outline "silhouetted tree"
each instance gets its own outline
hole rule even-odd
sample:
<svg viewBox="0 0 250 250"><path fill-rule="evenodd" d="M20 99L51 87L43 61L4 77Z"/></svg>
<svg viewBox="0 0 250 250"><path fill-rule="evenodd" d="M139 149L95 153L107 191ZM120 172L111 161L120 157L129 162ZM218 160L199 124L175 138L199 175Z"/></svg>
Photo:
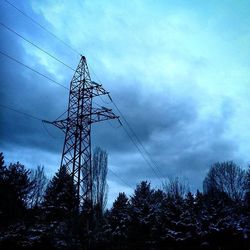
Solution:
<svg viewBox="0 0 250 250"><path fill-rule="evenodd" d="M112 207L108 214L107 218L110 226L112 239L115 244L117 244L121 249L121 246L125 244L128 239L128 230L130 219L130 206L129 201L125 193L119 193L118 197L117 198L114 202Z"/></svg>
<svg viewBox="0 0 250 250"><path fill-rule="evenodd" d="M77 211L78 207L78 202L76 194L76 190L73 181L72 176L69 175L66 170L66 167L62 166L49 183L45 193L43 206L47 215L47 218L55 220L58 219L64 219L72 216Z"/></svg>
<svg viewBox="0 0 250 250"><path fill-rule="evenodd" d="M131 212L130 235L130 241L134 244L138 245L138 247L149 243L147 242L150 241L151 227L152 227L151 220L152 216L150 215L151 209L151 204L153 191L150 186L150 185L151 184L146 181L142 181L136 188L134 192L134 194L131 198L130 203L131 201Z"/></svg>
<svg viewBox="0 0 250 250"><path fill-rule="evenodd" d="M7 217L9 217L10 210L12 210L11 207L11 197L15 194L11 194L13 193L9 186L8 181L8 174L6 166L5 166L3 153L0 153L0 202L0 219L1 221L6 223Z"/></svg>
<svg viewBox="0 0 250 250"><path fill-rule="evenodd" d="M23 165L18 162L14 164L11 163L8 168L7 171L8 177L8 181L9 185L13 188L17 196L17 199L22 202L22 203L25 207L27 204L27 199L30 192L34 185L34 182L31 181L30 176L31 171L27 169L25 169L24 165Z"/></svg>
<svg viewBox="0 0 250 250"><path fill-rule="evenodd" d="M203 183L204 194L205 193L214 193L215 195L221 192L225 192L229 197L235 200L243 200L245 193L245 188L246 176L245 171L235 164L235 163L231 161L229 162L215 163L215 164L211 166L205 179Z"/></svg>
<svg viewBox="0 0 250 250"><path fill-rule="evenodd" d="M93 162L92 166L93 168L93 193L94 205L96 209L97 214L98 214L102 215L106 205L107 199L108 186L107 183L108 162L108 157L107 152L103 150L99 147L97 147L94 151L92 163Z"/></svg>
<svg viewBox="0 0 250 250"><path fill-rule="evenodd" d="M33 187L29 195L29 206L32 208L39 207L42 203L46 188L49 181L44 172L44 167L42 166L37 166L37 167L35 170L31 171L31 179L34 184L33 183Z"/></svg>
<svg viewBox="0 0 250 250"><path fill-rule="evenodd" d="M4 160L4 156L2 152L0 152L0 171L2 170L3 167L4 169L5 165ZM0 172L0 174L2 173Z"/></svg>
<svg viewBox="0 0 250 250"><path fill-rule="evenodd" d="M248 207L250 208L250 166L248 166L248 169L246 175L245 191L246 190L245 196L245 200Z"/></svg>
<svg viewBox="0 0 250 250"><path fill-rule="evenodd" d="M169 197L170 196L175 199L180 199L184 198L186 194L187 194L189 190L189 186L188 185L185 181L180 179L179 177L176 177L174 178L164 182L163 185L163 189L166 193Z"/></svg>
<svg viewBox="0 0 250 250"><path fill-rule="evenodd" d="M185 239L186 243L185 241L186 244L189 243L189 245L193 245L194 240L197 239L197 220L195 212L195 199L192 193L190 192L188 192L185 197L183 207L180 221L181 221L182 230L183 234L183 239Z"/></svg>
<svg viewBox="0 0 250 250"><path fill-rule="evenodd" d="M164 223L165 231L163 237L166 246L171 245L169 246L175 247L176 241L182 241L183 239L182 230L179 226L181 222L181 216L183 212L183 210L184 198L179 195L176 195L175 190L172 194L170 191L166 194L166 198L164 200L164 211L163 209L164 217Z"/></svg>
<svg viewBox="0 0 250 250"><path fill-rule="evenodd" d="M5 166L3 154L0 152L0 249L75 249L98 249L169 249L173 250L196 249L248 249L250 244L249 199L250 167L247 172L241 171L232 162L216 164L211 167L204 181L204 193L198 192L194 195L189 191L186 184L177 178L165 184L164 190L156 190L151 188L148 182L144 181L137 185L130 199L124 193L120 193L110 209L100 217L100 208L93 206L92 200L86 200L79 212L76 192L72 177L67 172L65 167L60 168L48 185L42 199L46 179L43 168L39 167L32 173L19 163ZM98 149L93 158L93 169L95 204L103 204L105 193L102 188L106 185L107 163L106 153ZM241 202L244 194L245 202ZM38 209L33 209L33 206L38 206Z"/></svg>
<svg viewBox="0 0 250 250"><path fill-rule="evenodd" d="M155 246L160 245L165 234L165 218L164 214L166 197L165 193L161 190L157 189L159 190L153 190L153 192L151 196L151 200L149 216L149 220L151 225L150 236L151 245Z"/></svg>
<svg viewBox="0 0 250 250"><path fill-rule="evenodd" d="M25 169L24 165L23 165L18 162L14 164L11 164L7 167L4 166L4 161L3 156L1 153L0 174L0 194L1 206L0 204L1 217L5 219L3 220L8 223L8 221L14 220L23 216L26 208L27 208L28 195L33 187L33 183L30 179L29 174L30 176L30 170Z"/></svg>

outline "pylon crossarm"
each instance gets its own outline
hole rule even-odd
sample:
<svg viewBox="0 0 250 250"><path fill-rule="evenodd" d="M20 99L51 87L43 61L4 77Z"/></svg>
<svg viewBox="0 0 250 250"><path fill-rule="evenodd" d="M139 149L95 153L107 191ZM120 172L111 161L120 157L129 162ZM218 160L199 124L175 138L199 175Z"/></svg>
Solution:
<svg viewBox="0 0 250 250"><path fill-rule="evenodd" d="M107 120L112 119L117 119L120 117L116 115L111 111L113 110L109 109L108 109L104 107L101 108L95 109L93 107L91 117L91 123L93 123Z"/></svg>
<svg viewBox="0 0 250 250"><path fill-rule="evenodd" d="M44 123L52 124L52 122L46 120L42 120L43 124Z"/></svg>
<svg viewBox="0 0 250 250"><path fill-rule="evenodd" d="M108 95L109 93L109 92L105 90L102 86L102 85L92 81L91 89L92 88L93 88L93 92L92 93L93 97L103 95Z"/></svg>
<svg viewBox="0 0 250 250"><path fill-rule="evenodd" d="M64 120L58 120L51 122L46 122L52 124L60 129L63 129L61 130L65 131L67 127L68 121L67 119L62 119Z"/></svg>

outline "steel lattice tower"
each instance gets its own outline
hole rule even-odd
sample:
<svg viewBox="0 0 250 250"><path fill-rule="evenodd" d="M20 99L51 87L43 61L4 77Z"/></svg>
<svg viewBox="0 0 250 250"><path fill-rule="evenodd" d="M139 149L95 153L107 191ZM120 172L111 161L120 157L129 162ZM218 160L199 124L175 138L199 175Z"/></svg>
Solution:
<svg viewBox="0 0 250 250"><path fill-rule="evenodd" d="M68 103L67 118L62 120L56 120L52 122L44 121L44 122L52 124L65 132L65 137L60 167L66 166L67 171L71 174L74 182L76 184L77 194L79 201L79 207L86 201L91 202L92 205L92 182L91 149L91 124L97 122L106 120L120 118L114 114L111 109L103 108L105 107L97 108L93 108L93 98L102 95L107 95L109 94L101 85L96 83L91 80L85 56L82 56L79 64L75 72L70 85L69 99Z"/></svg>

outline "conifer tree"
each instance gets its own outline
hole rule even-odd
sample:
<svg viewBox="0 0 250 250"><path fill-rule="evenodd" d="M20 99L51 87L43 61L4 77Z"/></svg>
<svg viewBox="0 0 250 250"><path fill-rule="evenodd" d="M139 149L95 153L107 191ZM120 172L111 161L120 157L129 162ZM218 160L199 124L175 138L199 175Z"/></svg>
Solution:
<svg viewBox="0 0 250 250"><path fill-rule="evenodd" d="M152 225L150 219L152 218L149 214L151 210L151 204L153 191L150 186L150 185L151 184L146 181L142 181L136 188L134 192L134 194L131 198L131 212L130 235L130 240L139 246L145 245L149 239L151 234L151 229Z"/></svg>
<svg viewBox="0 0 250 250"><path fill-rule="evenodd" d="M0 206L0 219L2 222L6 222L7 216L7 215L10 211L10 206L8 197L9 195L8 181L7 170L4 163L4 157L2 151L0 154L0 201L1 199Z"/></svg>
<svg viewBox="0 0 250 250"><path fill-rule="evenodd" d="M119 193L119 194L116 200L115 200L111 209L108 216L108 220L111 227L112 234L112 238L117 242L120 244L125 241L128 237L128 227L130 219L130 215L129 214L130 210L130 206L129 201L125 193Z"/></svg>
<svg viewBox="0 0 250 250"><path fill-rule="evenodd" d="M190 192L188 192L184 200L184 201L181 212L180 221L178 225L178 227L180 231L180 236L183 243L186 247L191 246L189 247L194 246L195 243L194 243L197 238L197 224L195 212L195 200L193 194Z"/></svg>
<svg viewBox="0 0 250 250"><path fill-rule="evenodd" d="M20 164L19 162L12 164L10 164L7 168L4 164L4 159L2 153L0 156L0 200L1 198L0 212L2 219L7 223L23 216L25 211L27 207L27 197L33 186L33 182L31 181L29 176L30 174L29 170L25 169L24 165Z"/></svg>
<svg viewBox="0 0 250 250"><path fill-rule="evenodd" d="M27 198L29 193L33 187L33 183L30 179L30 170L25 169L24 165L23 165L18 162L13 164L11 163L9 166L7 171L8 175L8 182L14 190L17 196L17 199L21 202L22 202L24 206L26 206Z"/></svg>
<svg viewBox="0 0 250 250"><path fill-rule="evenodd" d="M165 230L164 217L165 204L164 202L166 198L166 197L165 193L161 190L153 190L150 208L149 219L152 225L150 235L151 242L153 242L158 245L161 244L162 238L164 235Z"/></svg>
<svg viewBox="0 0 250 250"><path fill-rule="evenodd" d="M49 219L62 219L67 218L73 215L77 210L78 205L78 201L76 197L76 190L73 181L72 177L66 172L66 167L62 166L52 179L49 184L46 190L44 198L44 203L43 205Z"/></svg>
<svg viewBox="0 0 250 250"><path fill-rule="evenodd" d="M0 153L0 169L1 169L5 166L3 153L1 151ZM0 173L1 173L1 172L0 171Z"/></svg>
<svg viewBox="0 0 250 250"><path fill-rule="evenodd" d="M183 237L182 229L181 224L181 220L182 220L181 216L183 213L183 208L184 200L181 196L177 195L173 195L173 193L169 192L166 195L166 197L163 202L164 202L164 212L163 210L164 216L164 224L165 228L164 239L166 245L172 245L176 243L176 241L181 241Z"/></svg>
<svg viewBox="0 0 250 250"><path fill-rule="evenodd" d="M248 169L246 173L246 181L245 186L246 184L245 191L246 189L245 196L245 202L249 209L250 209L250 166L248 166Z"/></svg>

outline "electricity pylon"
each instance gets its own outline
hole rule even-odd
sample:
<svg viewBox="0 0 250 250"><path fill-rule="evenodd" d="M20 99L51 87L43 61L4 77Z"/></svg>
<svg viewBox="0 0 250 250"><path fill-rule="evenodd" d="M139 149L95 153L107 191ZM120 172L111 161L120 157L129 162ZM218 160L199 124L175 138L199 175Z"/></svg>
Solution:
<svg viewBox="0 0 250 250"><path fill-rule="evenodd" d="M86 201L92 204L93 200L92 193L92 188L93 182L92 182L91 149L91 124L94 123L110 119L118 119L119 117L114 114L111 109L108 109L104 107L98 108L93 108L93 98L102 95L110 95L101 85L96 83L91 80L85 56L82 56L79 64L75 72L70 85L69 99L68 103L67 118L62 120L56 120L52 122L44 121L44 122L52 124L60 129L65 133L65 137L60 167L65 166L67 170L72 176L74 183L76 184L77 194L79 202L79 208Z"/></svg>

